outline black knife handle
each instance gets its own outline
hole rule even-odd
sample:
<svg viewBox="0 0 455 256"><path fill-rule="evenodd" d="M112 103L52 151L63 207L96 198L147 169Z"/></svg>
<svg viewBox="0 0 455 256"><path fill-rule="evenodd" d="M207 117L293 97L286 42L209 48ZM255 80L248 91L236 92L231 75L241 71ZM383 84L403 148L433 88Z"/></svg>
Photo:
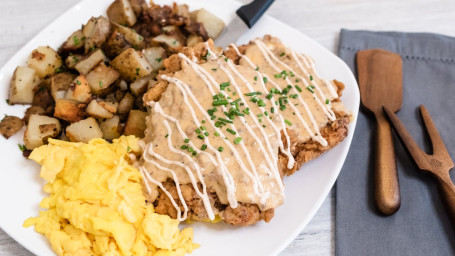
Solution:
<svg viewBox="0 0 455 256"><path fill-rule="evenodd" d="M250 3L246 5L243 6L236 11L237 15L244 21L246 25L250 28L254 25L267 10L274 1L275 0L255 0Z"/></svg>

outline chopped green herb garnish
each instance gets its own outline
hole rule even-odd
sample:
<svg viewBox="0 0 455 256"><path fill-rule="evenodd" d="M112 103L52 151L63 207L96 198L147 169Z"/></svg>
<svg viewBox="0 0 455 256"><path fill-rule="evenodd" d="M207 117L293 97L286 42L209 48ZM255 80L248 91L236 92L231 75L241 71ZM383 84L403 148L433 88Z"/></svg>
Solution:
<svg viewBox="0 0 455 256"><path fill-rule="evenodd" d="M313 80L313 76L311 74L310 77L309 77L311 81Z"/></svg>
<svg viewBox="0 0 455 256"><path fill-rule="evenodd" d="M189 153L194 152L194 148L190 147L188 148L188 152L191 152Z"/></svg>
<svg viewBox="0 0 455 256"><path fill-rule="evenodd" d="M267 116L269 115L267 111L264 111L264 115Z"/></svg>
<svg viewBox="0 0 455 256"><path fill-rule="evenodd" d="M217 68L212 68L212 71L217 71Z"/></svg>
<svg viewBox="0 0 455 256"><path fill-rule="evenodd" d="M220 121L226 123L231 123L232 125L233 121L231 120L225 119L220 117L220 118L217 119Z"/></svg>
<svg viewBox="0 0 455 256"><path fill-rule="evenodd" d="M247 108L243 110L243 114L244 113L248 115L250 114L249 109L250 108Z"/></svg>
<svg viewBox="0 0 455 256"><path fill-rule="evenodd" d="M194 151L192 152L192 156L196 156L198 154L196 153L198 152Z"/></svg>
<svg viewBox="0 0 455 256"><path fill-rule="evenodd" d="M276 74L273 76L276 78L281 78L282 76L282 74L280 73Z"/></svg>
<svg viewBox="0 0 455 256"><path fill-rule="evenodd" d="M270 93L265 97L269 100L272 99L273 95L274 94Z"/></svg>
<svg viewBox="0 0 455 256"><path fill-rule="evenodd" d="M77 85L81 85L81 82L78 80L76 80Z"/></svg>
<svg viewBox="0 0 455 256"><path fill-rule="evenodd" d="M24 144L18 144L19 149L23 152L25 149L26 151L26 148Z"/></svg>
<svg viewBox="0 0 455 256"><path fill-rule="evenodd" d="M254 80L257 81L257 76L254 76Z"/></svg>
<svg viewBox="0 0 455 256"><path fill-rule="evenodd" d="M183 145L182 144L181 149L187 149L189 147L187 145Z"/></svg>
<svg viewBox="0 0 455 256"><path fill-rule="evenodd" d="M258 104L258 106L263 107L267 106L266 105L264 101L262 100L264 99L259 99Z"/></svg>
<svg viewBox="0 0 455 256"><path fill-rule="evenodd" d="M205 150L207 147L206 143L205 145L204 143L201 147L201 150Z"/></svg>
<svg viewBox="0 0 455 256"><path fill-rule="evenodd" d="M162 58L156 58L155 61L157 62L161 62L162 60Z"/></svg>
<svg viewBox="0 0 455 256"><path fill-rule="evenodd" d="M268 80L267 77L263 77L263 82L266 83L267 83Z"/></svg>
<svg viewBox="0 0 455 256"><path fill-rule="evenodd" d="M171 43L174 45L176 45L177 41L175 40Z"/></svg>
<svg viewBox="0 0 455 256"><path fill-rule="evenodd" d="M262 92L252 92L244 94L246 96L263 95L262 94Z"/></svg>
<svg viewBox="0 0 455 256"><path fill-rule="evenodd" d="M212 116L211 119L212 120L216 119L216 116Z"/></svg>
<svg viewBox="0 0 455 256"><path fill-rule="evenodd" d="M234 97L236 94L235 90L233 93Z"/></svg>
<svg viewBox="0 0 455 256"><path fill-rule="evenodd" d="M259 67L257 67L256 66L255 71L258 71L259 69Z"/></svg>
<svg viewBox="0 0 455 256"><path fill-rule="evenodd" d="M102 88L103 86L103 82L101 81L99 81L99 87Z"/></svg>
<svg viewBox="0 0 455 256"><path fill-rule="evenodd" d="M200 134L197 136L198 138L203 140L204 139L204 135Z"/></svg>
<svg viewBox="0 0 455 256"><path fill-rule="evenodd" d="M306 89L312 93L314 93L314 92L310 86L306 87Z"/></svg>
<svg viewBox="0 0 455 256"><path fill-rule="evenodd" d="M225 149L223 147L219 147L218 150L220 152L221 152Z"/></svg>
<svg viewBox="0 0 455 256"><path fill-rule="evenodd" d="M221 135L217 132L214 132L215 137L216 136L217 136Z"/></svg>
<svg viewBox="0 0 455 256"><path fill-rule="evenodd" d="M302 92L302 90L299 86L295 85L295 88L298 90L296 91Z"/></svg>
<svg viewBox="0 0 455 256"><path fill-rule="evenodd" d="M242 140L242 138L241 137L237 137L236 139L235 137L234 144L239 144Z"/></svg>
<svg viewBox="0 0 455 256"><path fill-rule="evenodd" d="M74 36L73 37L73 42L75 46L79 45L80 41L76 35Z"/></svg>
<svg viewBox="0 0 455 256"><path fill-rule="evenodd" d="M228 58L226 56L225 58L225 62L228 62Z"/></svg>
<svg viewBox="0 0 455 256"><path fill-rule="evenodd" d="M271 107L271 113L274 113L275 110L274 107Z"/></svg>
<svg viewBox="0 0 455 256"><path fill-rule="evenodd" d="M166 134L165 137L166 138L170 135L168 134Z"/></svg>
<svg viewBox="0 0 455 256"><path fill-rule="evenodd" d="M220 85L220 90L224 90L224 88L227 88L225 87L230 86L230 82L229 81L221 84Z"/></svg>
<svg viewBox="0 0 455 256"><path fill-rule="evenodd" d="M280 55L281 57L285 55L285 52L282 52Z"/></svg>
<svg viewBox="0 0 455 256"><path fill-rule="evenodd" d="M295 79L295 82L299 82L299 79Z"/></svg>
<svg viewBox="0 0 455 256"><path fill-rule="evenodd" d="M215 125L218 129L222 124L220 121L216 121L215 124Z"/></svg>
<svg viewBox="0 0 455 256"><path fill-rule="evenodd" d="M330 100L328 99L326 99L325 104L327 104L327 106L330 102Z"/></svg>
<svg viewBox="0 0 455 256"><path fill-rule="evenodd" d="M280 110L282 110L282 111L286 109L286 107L287 106L284 105L280 106Z"/></svg>
<svg viewBox="0 0 455 256"><path fill-rule="evenodd" d="M230 133L234 135L237 133L233 130L229 128L225 129Z"/></svg>
<svg viewBox="0 0 455 256"><path fill-rule="evenodd" d="M143 37L139 35L138 36L139 41L142 41L143 39Z"/></svg>
<svg viewBox="0 0 455 256"><path fill-rule="evenodd" d="M209 133L208 132L204 132L205 137L206 136L209 136Z"/></svg>
<svg viewBox="0 0 455 256"><path fill-rule="evenodd" d="M191 140L187 138L183 140L185 141L183 142L187 143Z"/></svg>
<svg viewBox="0 0 455 256"><path fill-rule="evenodd" d="M136 74L138 77L140 69L140 68L136 68Z"/></svg>
<svg viewBox="0 0 455 256"><path fill-rule="evenodd" d="M204 120L202 120L201 123L203 124L207 121Z"/></svg>
<svg viewBox="0 0 455 256"><path fill-rule="evenodd" d="M212 102L213 106L218 106L225 105L225 106L229 103L228 100L226 100L222 99L224 100L219 100Z"/></svg>
<svg viewBox="0 0 455 256"><path fill-rule="evenodd" d="M130 152L131 150L131 149L128 145L127 147L127 152Z"/></svg>
<svg viewBox="0 0 455 256"><path fill-rule="evenodd" d="M288 121L290 120L285 119L284 121L287 125L292 126L292 122Z"/></svg>

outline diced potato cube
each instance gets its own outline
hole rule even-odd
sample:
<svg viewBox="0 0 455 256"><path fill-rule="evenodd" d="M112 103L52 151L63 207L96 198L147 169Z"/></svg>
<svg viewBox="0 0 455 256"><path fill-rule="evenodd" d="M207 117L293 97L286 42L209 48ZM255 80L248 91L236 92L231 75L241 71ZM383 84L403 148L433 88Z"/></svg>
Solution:
<svg viewBox="0 0 455 256"><path fill-rule="evenodd" d="M108 7L107 12L108 17L111 22L115 22L124 25L128 26L132 26L136 23L137 19L133 9L129 1L127 0L116 0Z"/></svg>
<svg viewBox="0 0 455 256"><path fill-rule="evenodd" d="M34 89L41 81L37 75L35 70L31 68L27 67L18 66L14 72L10 82L9 100L9 104L30 104L33 102L34 94Z"/></svg>
<svg viewBox="0 0 455 256"><path fill-rule="evenodd" d="M85 39L86 39L81 30L77 30L72 34L70 36L65 43L61 46L61 50L68 51L74 51L83 47L85 43Z"/></svg>
<svg viewBox="0 0 455 256"><path fill-rule="evenodd" d="M118 108L118 114L122 116L122 120L124 120L123 118L124 116L126 120L126 116L132 108L134 104L134 98L130 93L126 93L125 95L120 102Z"/></svg>
<svg viewBox="0 0 455 256"><path fill-rule="evenodd" d="M107 67L104 63L100 63L99 65L94 68L91 72L87 74L86 78L93 94L98 95L102 94L110 90L113 84L120 76L118 71L110 67Z"/></svg>
<svg viewBox="0 0 455 256"><path fill-rule="evenodd" d="M122 78L123 79L130 82L150 74L154 68L151 65L142 53L131 48L124 51L113 60L109 63L118 71L119 71Z"/></svg>
<svg viewBox="0 0 455 256"><path fill-rule="evenodd" d="M58 99L62 99L66 96L66 92L74 81L76 76L71 73L66 72L62 72L55 75L51 77L50 88L52 97L56 100Z"/></svg>
<svg viewBox="0 0 455 256"><path fill-rule="evenodd" d="M117 23L112 23L115 28L115 30L122 34L129 43L136 49L140 49L144 48L145 44L144 38L133 29L125 26L123 26Z"/></svg>
<svg viewBox="0 0 455 256"><path fill-rule="evenodd" d="M65 99L69 100L73 100L82 103L88 103L90 100L92 96L90 87L88 82L85 76L83 75L79 75L74 81L66 92Z"/></svg>
<svg viewBox="0 0 455 256"><path fill-rule="evenodd" d="M102 16L96 17L98 18L92 17L87 23L87 24L83 26L82 31L83 35L85 38L84 46L85 48L85 53L91 52L96 48L100 48L107 39L109 35L110 31L110 24L108 20Z"/></svg>
<svg viewBox="0 0 455 256"><path fill-rule="evenodd" d="M187 39L187 43L186 43L188 47L192 47L201 42L203 42L203 41L202 37L192 34L190 35L189 35Z"/></svg>
<svg viewBox="0 0 455 256"><path fill-rule="evenodd" d="M46 116L32 114L29 119L28 125L24 134L24 142L27 149L31 150L42 145L47 142L47 138L53 138L57 137L60 132L61 128L60 121L59 123L58 119Z"/></svg>
<svg viewBox="0 0 455 256"><path fill-rule="evenodd" d="M103 133L103 138L107 140L111 140L120 137L121 133L120 132L120 121L119 116L116 115L109 119L103 120L105 121L100 122L100 127Z"/></svg>
<svg viewBox="0 0 455 256"><path fill-rule="evenodd" d="M166 57L166 52L164 48L162 47L151 47L147 48L142 51L144 55L152 66L153 70L157 70L161 69L164 65L164 60Z"/></svg>
<svg viewBox="0 0 455 256"><path fill-rule="evenodd" d="M191 12L190 16L193 21L197 22L202 23L207 33L210 38L215 39L220 35L223 30L225 26L225 23L219 18L210 12L203 8L198 10Z"/></svg>
<svg viewBox="0 0 455 256"><path fill-rule="evenodd" d="M70 125L66 128L66 134L70 140L70 141L77 142L82 142L86 143L90 141L91 139L96 138L102 138L103 134L97 122L93 117L89 117L89 118L76 122Z"/></svg>
<svg viewBox="0 0 455 256"><path fill-rule="evenodd" d="M101 50L97 50L91 54L86 58L78 62L74 67L78 72L84 75L85 75L106 58L104 54Z"/></svg>
<svg viewBox="0 0 455 256"><path fill-rule="evenodd" d="M67 121L72 123L75 122L82 120L84 116L84 109L86 105L72 100L60 99L61 100L56 100L56 103L54 113L54 117L56 117Z"/></svg>
<svg viewBox="0 0 455 256"><path fill-rule="evenodd" d="M113 58L120 54L125 50L132 47L131 43L127 40L125 36L116 29L111 33L111 34L109 38L105 44L103 49L108 57Z"/></svg>
<svg viewBox="0 0 455 256"><path fill-rule="evenodd" d="M176 35L172 35L162 34L153 38L152 41L153 42L163 45L164 45L169 49L175 52L177 52L184 48L183 47L185 42L184 40Z"/></svg>
<svg viewBox="0 0 455 256"><path fill-rule="evenodd" d="M134 12L137 18L138 17L142 14L143 7L146 8L147 6L145 0L129 0L129 1Z"/></svg>
<svg viewBox="0 0 455 256"><path fill-rule="evenodd" d="M148 85L148 81L152 79L152 77L150 74L149 76L145 76L139 79L138 79L130 84L130 91L136 96L142 95L146 90Z"/></svg>
<svg viewBox="0 0 455 256"><path fill-rule="evenodd" d="M128 116L128 117L124 130L123 134L126 135L133 135L140 138L144 137L144 132L146 128L145 119L147 115L147 113L142 111L136 110L131 110Z"/></svg>
<svg viewBox="0 0 455 256"><path fill-rule="evenodd" d="M33 68L36 72L37 75L41 78L54 74L58 68L62 67L62 61L60 57L57 52L48 46L41 46L36 49L29 55L27 63L29 67Z"/></svg>
<svg viewBox="0 0 455 256"><path fill-rule="evenodd" d="M89 115L96 118L111 118L113 117L113 113L112 113L99 104L96 100L92 100L87 107L86 110Z"/></svg>

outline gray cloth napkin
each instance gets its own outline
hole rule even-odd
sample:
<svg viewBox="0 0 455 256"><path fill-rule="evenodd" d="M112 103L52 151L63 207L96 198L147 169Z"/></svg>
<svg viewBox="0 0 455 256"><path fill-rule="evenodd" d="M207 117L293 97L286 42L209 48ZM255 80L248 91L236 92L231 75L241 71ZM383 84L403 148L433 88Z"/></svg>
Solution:
<svg viewBox="0 0 455 256"><path fill-rule="evenodd" d="M385 217L378 214L374 205L373 168L374 132L376 125L372 115L361 106L354 136L348 156L337 181L336 190L337 195L336 208L336 256L410 255L414 256L425 255L455 255L455 230L451 225L439 196L436 184L430 176L419 171L395 136L395 148L401 193L401 208L394 215ZM340 36L339 55L356 75L355 60L356 52L363 49L380 48L400 54L403 60L403 105L398 115L420 147L431 154L431 145L423 127L418 107L420 103L427 107L443 139L451 157L455 159L455 38L435 34L387 32L353 31L342 30ZM455 181L455 170L451 174L451 179Z"/></svg>

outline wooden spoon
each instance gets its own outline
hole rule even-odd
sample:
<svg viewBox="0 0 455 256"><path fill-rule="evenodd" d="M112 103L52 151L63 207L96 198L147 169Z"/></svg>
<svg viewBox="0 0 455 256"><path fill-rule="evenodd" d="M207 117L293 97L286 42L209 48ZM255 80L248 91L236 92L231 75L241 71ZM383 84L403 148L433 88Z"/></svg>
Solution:
<svg viewBox="0 0 455 256"><path fill-rule="evenodd" d="M375 202L379 211L386 215L390 215L394 213L399 209L401 202L399 185L395 157L391 127L383 113L382 108L384 106L394 112L398 111L401 107L402 103L402 62L401 57L397 54L380 49L361 50L357 54L357 62L358 78L362 105L373 113L377 122L374 178L375 182Z"/></svg>

